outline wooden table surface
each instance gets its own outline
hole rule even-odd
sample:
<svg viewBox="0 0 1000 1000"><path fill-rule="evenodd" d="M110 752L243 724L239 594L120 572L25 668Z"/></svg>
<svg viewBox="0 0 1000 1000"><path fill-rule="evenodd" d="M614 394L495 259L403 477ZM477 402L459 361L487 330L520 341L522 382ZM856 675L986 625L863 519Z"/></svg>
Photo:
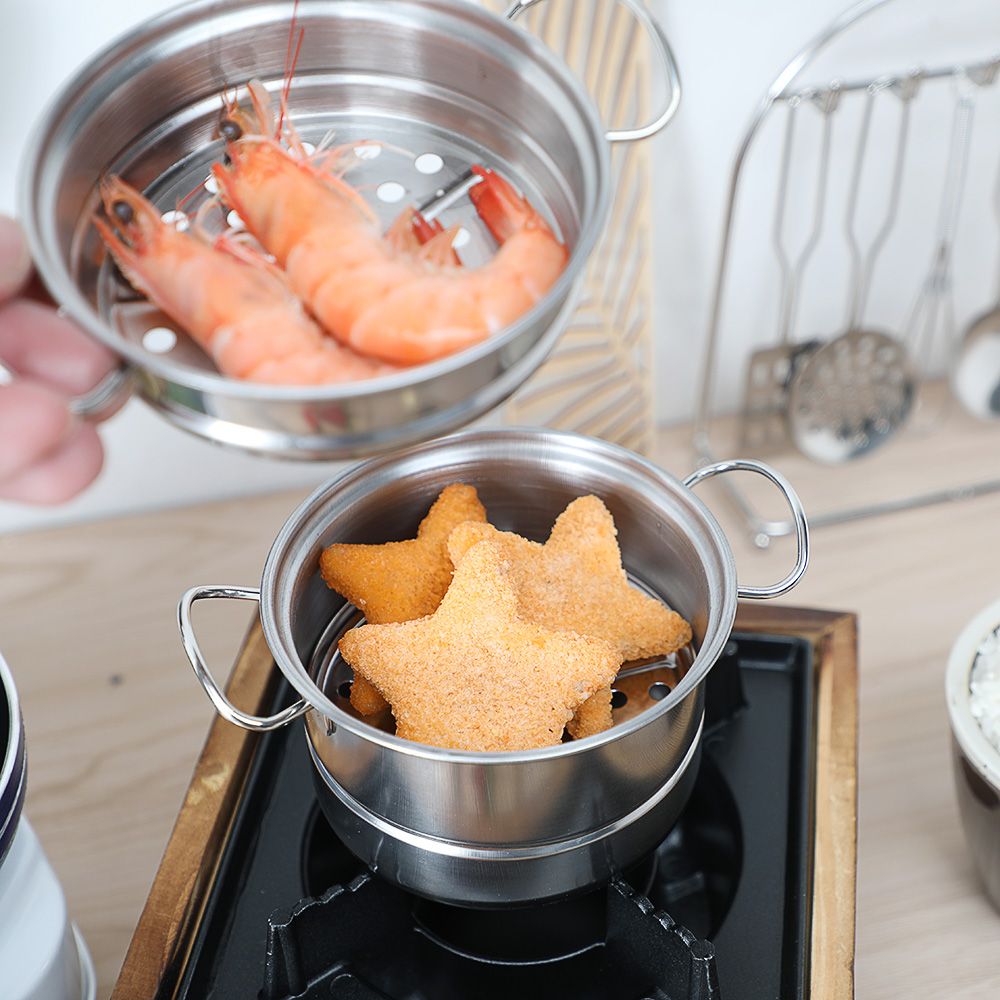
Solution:
<svg viewBox="0 0 1000 1000"><path fill-rule="evenodd" d="M13 670L23 703L29 754L28 816L37 829L95 959L101 999L109 995L211 718L211 710L181 651L175 622L177 598L187 586L205 583L256 584L269 544L300 496L286 493L0 538L0 645ZM1000 495L817 531L809 575L788 602L858 612L861 637L860 834L857 982L861 999L1000 996L1000 917L982 897L963 842L951 785L943 674L949 647L965 623L1000 592L997 564ZM198 608L203 647L219 675L226 676L247 622L247 606ZM725 516L719 515L730 530L744 582L761 583L780 576L791 558L790 546L780 542L767 554L755 552ZM657 457L664 467L682 474L692 466L683 434L664 434ZM982 453L960 438L940 443L941 460L974 470ZM919 476L919 465L889 463L883 475ZM859 465L844 475L872 475Z"/></svg>

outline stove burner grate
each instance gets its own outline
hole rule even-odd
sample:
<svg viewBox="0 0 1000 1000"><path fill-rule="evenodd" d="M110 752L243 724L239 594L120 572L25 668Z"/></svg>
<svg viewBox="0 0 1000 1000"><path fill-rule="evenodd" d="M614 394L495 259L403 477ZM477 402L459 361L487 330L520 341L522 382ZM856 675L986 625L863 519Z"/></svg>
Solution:
<svg viewBox="0 0 1000 1000"><path fill-rule="evenodd" d="M601 894L605 939L572 954L547 960L488 962L494 967L484 977L481 959L442 945L414 916L413 897L367 873L345 886L336 886L321 897L298 904L290 913L275 914L270 921L263 1000L469 1000L508 1000L512 997L572 996L576 1000L714 1000L720 996L712 944L697 938L617 877ZM517 913L488 914L517 920ZM594 906L586 906L587 919L594 918Z"/></svg>
<svg viewBox="0 0 1000 1000"><path fill-rule="evenodd" d="M651 857L608 886L572 898L518 910L467 911L420 899L368 874L331 831L312 793L313 771L302 732L286 730L261 737L179 987L178 1000L211 996L214 1000L348 998L355 1000L648 1000L757 1000L762 996L803 997L808 990L813 789L812 749L815 745L814 674L809 643L800 639L740 636L708 676L703 762L691 798L679 821ZM275 695L275 709L294 695L284 687Z"/></svg>

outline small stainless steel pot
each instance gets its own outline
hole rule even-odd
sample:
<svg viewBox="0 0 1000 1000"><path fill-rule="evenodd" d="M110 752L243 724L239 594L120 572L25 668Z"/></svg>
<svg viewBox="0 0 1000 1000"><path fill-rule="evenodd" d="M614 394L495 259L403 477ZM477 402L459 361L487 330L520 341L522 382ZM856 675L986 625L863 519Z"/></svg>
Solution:
<svg viewBox="0 0 1000 1000"><path fill-rule="evenodd" d="M495 906L559 896L596 884L639 858L664 837L687 799L697 768L703 713L703 680L729 639L739 597L769 599L793 588L809 560L807 524L795 493L781 476L757 462L731 461L701 469L683 483L626 449L589 438L540 429L465 433L358 466L318 490L290 516L268 555L260 588L197 587L185 594L178 609L181 632L190 663L222 717L258 732L277 728L304 714L321 803L337 833L358 856L381 875L422 895L465 905ZM615 519L625 566L635 581L667 601L693 624L694 661L669 695L641 714L601 734L550 748L508 753L460 752L414 743L384 732L349 714L338 704L335 641L346 626L346 614L330 629L344 603L325 586L318 569L320 551L332 542L370 543L409 536L442 488L456 481L475 485L495 525L544 540L556 516L576 497L590 492L604 499ZM799 543L795 568L781 583L768 588L738 588L732 551L715 519L692 491L694 484L736 468L761 473L778 486L793 510ZM259 600L264 634L278 666L303 700L268 719L249 716L230 704L205 665L191 625L192 604L207 597Z"/></svg>
<svg viewBox="0 0 1000 1000"><path fill-rule="evenodd" d="M572 310L587 259L603 229L609 206L609 143L634 141L656 133L672 119L681 96L676 66L665 36L639 0L620 0L645 28L663 64L668 100L655 120L638 128L606 133L589 96L567 66L536 38L509 22L539 0L519 0L503 19L463 0L301 0L297 17L304 36L290 96L291 114L304 138L316 144L333 131L339 144L378 139L387 145L378 158L360 157L349 175L353 183L374 188L390 180L420 204L479 162L498 167L522 187L571 248L571 260L559 281L531 311L501 333L455 356L386 377L337 386L285 387L242 382L225 377L185 334L164 354L145 334L170 321L128 301L135 296L118 278L90 221L98 207L97 184L106 173L122 174L165 212L197 205L212 164L225 152L215 135L222 95L256 77L276 91L283 81L293 0L197 0L145 23L101 52L69 81L38 125L24 163L20 210L38 269L52 295L81 326L122 356L127 366L74 407L77 413L102 412L119 391L134 391L175 425L220 443L282 458L337 459L378 453L453 431L498 405L525 381L550 353ZM487 232L466 198L439 218L465 227L471 239L462 252L466 263L479 264L491 253ZM417 153L434 153L444 165L437 174L424 176L413 159ZM386 225L402 206L374 203Z"/></svg>

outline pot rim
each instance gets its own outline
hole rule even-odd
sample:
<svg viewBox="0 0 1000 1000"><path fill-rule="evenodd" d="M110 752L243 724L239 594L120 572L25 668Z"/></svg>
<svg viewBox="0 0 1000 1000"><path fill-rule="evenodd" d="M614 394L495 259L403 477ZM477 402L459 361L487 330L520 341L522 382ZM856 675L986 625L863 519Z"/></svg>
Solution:
<svg viewBox="0 0 1000 1000"><path fill-rule="evenodd" d="M528 427L466 431L361 463L316 489L290 514L275 539L265 561L260 587L260 617L265 639L280 671L309 706L308 722L317 714L359 738L396 752L424 759L470 765L527 763L574 756L623 739L670 713L696 690L721 654L731 635L737 608L736 565L729 542L714 516L701 500L677 478L626 448L576 433ZM692 506L719 557L721 568L721 599L714 622L708 621L705 637L682 681L658 704L626 722L593 736L549 747L512 751L469 751L432 746L388 734L348 714L324 694L308 674L308 668L297 655L290 656L291 642L283 642L274 602L279 579L295 571L285 562L317 502L358 482L376 468L406 460L422 452L444 449L459 443L518 439L552 443L599 453L603 458L625 464L675 493L680 493Z"/></svg>
<svg viewBox="0 0 1000 1000"><path fill-rule="evenodd" d="M49 135L66 115L86 97L91 87L128 51L208 17L247 8L244 0L189 0L123 32L83 64L66 80L45 108L31 132L20 166L18 186L20 214L32 258L44 285L75 322L139 371L182 387L239 399L272 401L333 403L407 388L459 370L503 349L532 327L554 303L569 297L604 229L611 205L610 174L610 145L593 98L564 62L533 33L467 0L421 0L478 22L480 31L505 32L507 44L520 44L573 94L592 141L595 170L595 188L591 213L580 218L580 232L563 273L542 299L516 321L482 342L448 357L383 376L330 386L279 386L237 380L215 372L203 371L150 353L115 333L79 290L49 233L51 208L39 206L36 187L46 159ZM273 6L265 0L256 0L254 7ZM419 0L395 0L416 5ZM329 0L313 0L320 5Z"/></svg>
<svg viewBox="0 0 1000 1000"><path fill-rule="evenodd" d="M971 673L979 647L987 636L1000 625L1000 600L996 600L977 614L964 628L953 645L947 662L945 688L951 731L961 751L969 762L996 790L1000 791L1000 752L988 740L970 710L970 686Z"/></svg>

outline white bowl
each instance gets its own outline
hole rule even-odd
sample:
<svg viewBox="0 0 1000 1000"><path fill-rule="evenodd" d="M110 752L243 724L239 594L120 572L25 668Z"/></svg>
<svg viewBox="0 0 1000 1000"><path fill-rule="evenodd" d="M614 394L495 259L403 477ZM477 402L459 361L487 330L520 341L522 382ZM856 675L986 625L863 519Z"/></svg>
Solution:
<svg viewBox="0 0 1000 1000"><path fill-rule="evenodd" d="M953 764L958 803L968 845L988 895L996 907L1000 910L1000 752L985 736L970 707L970 675L980 646L1000 625L1000 601L996 601L975 617L959 636L951 651L946 672L946 694L953 739Z"/></svg>

